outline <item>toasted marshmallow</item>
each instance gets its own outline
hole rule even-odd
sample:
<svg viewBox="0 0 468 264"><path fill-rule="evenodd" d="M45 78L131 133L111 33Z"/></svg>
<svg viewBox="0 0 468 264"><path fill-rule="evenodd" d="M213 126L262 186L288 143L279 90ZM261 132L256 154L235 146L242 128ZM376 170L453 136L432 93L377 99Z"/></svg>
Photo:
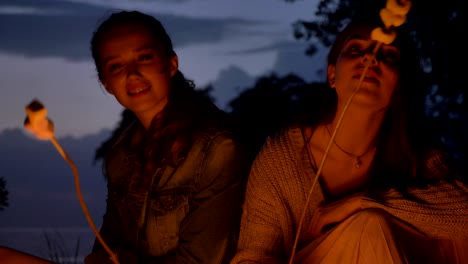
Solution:
<svg viewBox="0 0 468 264"><path fill-rule="evenodd" d="M371 39L381 42L388 45L389 44L390 44L395 40L396 36L396 32L393 30L387 30L387 32L383 32L385 31L381 28L379 27L374 29L373 29L371 33Z"/></svg>
<svg viewBox="0 0 468 264"><path fill-rule="evenodd" d="M54 136L54 125L52 121L47 118L47 110L38 100L34 100L25 107L27 116L24 122L24 127L33 134L40 140L51 140Z"/></svg>
<svg viewBox="0 0 468 264"><path fill-rule="evenodd" d="M390 28L391 26L398 27L402 25L405 21L406 20L406 16L404 15L399 15L392 12L387 8L383 8L380 12L380 16L386 28Z"/></svg>
<svg viewBox="0 0 468 264"><path fill-rule="evenodd" d="M371 39L375 40L388 45L394 41L396 37L396 33L393 28L401 26L406 20L406 15L409 11L411 7L411 1L407 0L387 0L386 7L380 10L380 17L382 21L385 26L384 28L379 27L374 29L371 33Z"/></svg>
<svg viewBox="0 0 468 264"><path fill-rule="evenodd" d="M396 15L401 15L406 16L406 15L409 11L412 5L411 1L407 0L387 0L386 4L386 8Z"/></svg>

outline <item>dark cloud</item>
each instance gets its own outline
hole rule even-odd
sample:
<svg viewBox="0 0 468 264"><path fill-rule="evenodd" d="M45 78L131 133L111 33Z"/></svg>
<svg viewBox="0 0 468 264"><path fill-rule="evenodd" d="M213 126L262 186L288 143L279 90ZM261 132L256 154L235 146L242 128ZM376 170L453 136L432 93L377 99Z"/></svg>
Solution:
<svg viewBox="0 0 468 264"><path fill-rule="evenodd" d="M32 57L61 57L72 60L90 59L89 43L92 33L95 29L99 20L101 20L113 10L104 7L81 3L66 2L53 0L3 0L0 4L0 27L0 52L16 54ZM242 34L242 28L247 29L266 22L231 18L220 19L196 18L167 14L148 13L160 20L165 26L172 38L175 46L179 48L188 45L218 42L230 36ZM12 9L25 10L25 12L5 12ZM30 10L39 10L34 13Z"/></svg>
<svg viewBox="0 0 468 264"><path fill-rule="evenodd" d="M297 41L297 42L291 41L293 42L282 42L270 47L279 51L275 64L273 66L273 71L281 75L286 75L290 73L294 73L307 81L325 81L325 70L327 66L326 61L327 48L319 46L317 52L312 56L307 56L305 53L309 44L307 43Z"/></svg>
<svg viewBox="0 0 468 264"><path fill-rule="evenodd" d="M212 82L213 90L212 94L216 99L215 103L222 109L230 111L229 102L234 98L238 96L241 92L247 88L252 86L255 82L255 78L239 67L232 65L226 69L221 70L216 80Z"/></svg>
<svg viewBox="0 0 468 264"><path fill-rule="evenodd" d="M193 0L132 0L132 1L140 3L184 3L192 1Z"/></svg>
<svg viewBox="0 0 468 264"><path fill-rule="evenodd" d="M273 42L266 45L244 49L235 50L227 52L227 54L239 55L252 54L271 51L278 51L285 50L296 49L298 48L303 49L305 45L310 45L307 43L305 43L297 41L287 41L283 40L281 41ZM304 50L304 56L305 54L305 48Z"/></svg>

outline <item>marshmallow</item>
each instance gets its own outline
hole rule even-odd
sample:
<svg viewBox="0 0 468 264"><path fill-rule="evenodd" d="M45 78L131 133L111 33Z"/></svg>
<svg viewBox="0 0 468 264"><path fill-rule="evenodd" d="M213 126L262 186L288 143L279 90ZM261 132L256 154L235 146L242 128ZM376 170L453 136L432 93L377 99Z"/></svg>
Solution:
<svg viewBox="0 0 468 264"><path fill-rule="evenodd" d="M406 19L406 15L409 11L411 7L411 1L407 0L387 0L386 7L380 10L380 16L386 28L375 28L371 33L371 39L381 42L388 45L394 41L396 37L396 32L391 28L400 26L404 23Z"/></svg>
<svg viewBox="0 0 468 264"><path fill-rule="evenodd" d="M386 8L390 10L393 14L397 15L401 15L406 16L406 15L409 11L412 5L410 0L387 0L386 4Z"/></svg>
<svg viewBox="0 0 468 264"><path fill-rule="evenodd" d="M384 8L380 10L380 16L386 28L391 28L389 27L393 26L397 27L400 26L405 22L406 18L406 16L404 15L399 15L392 12L387 8Z"/></svg>
<svg viewBox="0 0 468 264"><path fill-rule="evenodd" d="M26 106L26 112L27 116L24 122L24 127L37 137L38 139L43 140L51 140L54 136L54 125L52 121L47 118L47 110L38 100L34 100Z"/></svg>
<svg viewBox="0 0 468 264"><path fill-rule="evenodd" d="M396 36L396 32L393 30L387 30L387 32L383 32L385 31L381 28L379 27L374 29L373 29L371 33L371 39L381 42L388 45L389 44L390 44L395 40Z"/></svg>

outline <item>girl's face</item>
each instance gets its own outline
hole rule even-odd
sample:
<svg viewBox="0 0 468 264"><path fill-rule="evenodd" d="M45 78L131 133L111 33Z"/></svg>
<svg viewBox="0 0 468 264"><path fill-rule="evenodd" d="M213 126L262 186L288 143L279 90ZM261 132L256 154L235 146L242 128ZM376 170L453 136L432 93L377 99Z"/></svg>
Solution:
<svg viewBox="0 0 468 264"><path fill-rule="evenodd" d="M370 39L369 29L360 29L351 34L345 42L337 60L336 65L329 65L328 70L328 77L330 81L330 85L335 88L338 96L338 104L344 104L357 86L364 70L366 61L369 61L369 67L363 80L360 88L353 98L353 103L363 105L372 106L378 110L385 110L390 103L393 92L399 81L399 70L400 52L397 47L389 45L381 45L375 57L371 55L377 43L376 41Z"/></svg>
<svg viewBox="0 0 468 264"><path fill-rule="evenodd" d="M104 34L98 47L100 80L110 94L114 95L118 102L126 108L132 111L138 116L145 116L151 119L162 110L168 101L168 97L171 86L171 79L178 70L178 59L176 55L168 56L160 42L149 30L142 26L138 25L129 25L116 28Z"/></svg>

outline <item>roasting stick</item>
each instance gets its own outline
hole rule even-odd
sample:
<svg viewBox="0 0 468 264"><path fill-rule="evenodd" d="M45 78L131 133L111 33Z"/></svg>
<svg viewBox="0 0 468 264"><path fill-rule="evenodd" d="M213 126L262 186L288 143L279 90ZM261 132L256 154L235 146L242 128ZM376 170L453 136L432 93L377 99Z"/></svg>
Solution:
<svg viewBox="0 0 468 264"><path fill-rule="evenodd" d="M76 166L74 162L64 150L57 140L54 135L54 125L52 121L47 118L47 110L39 101L33 100L26 108L27 117L24 123L25 128L34 134L39 140L50 140L59 153L70 166L73 172L78 199L83 211L90 226L99 241L109 255L114 264L119 264L117 257L108 246L102 238L91 217L88 210L82 195L79 179L79 174Z"/></svg>

